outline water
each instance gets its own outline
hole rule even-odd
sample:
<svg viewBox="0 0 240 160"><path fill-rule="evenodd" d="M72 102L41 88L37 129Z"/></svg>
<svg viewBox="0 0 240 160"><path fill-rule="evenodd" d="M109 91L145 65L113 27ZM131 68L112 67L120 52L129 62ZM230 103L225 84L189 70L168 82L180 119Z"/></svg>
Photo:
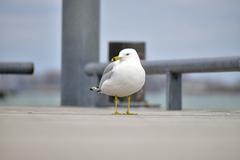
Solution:
<svg viewBox="0 0 240 160"><path fill-rule="evenodd" d="M9 95L3 99L0 99L0 106L40 106L38 107L45 106L52 106L52 107L61 105L60 104L60 92L58 91L30 91L26 92L23 92L16 94Z"/></svg>
<svg viewBox="0 0 240 160"><path fill-rule="evenodd" d="M240 94L211 94L189 95L185 95L184 93L183 98L183 109L198 110L239 110L240 108ZM18 94L12 95L10 95L3 99L0 99L0 106L39 106L37 107L45 106L49 106L56 107L60 105L60 92L58 91L40 91L36 92L30 91L32 92L23 92ZM159 105L159 103L164 110L166 107L166 97L164 92L151 93L147 92L145 97L146 101L150 104L155 104Z"/></svg>
<svg viewBox="0 0 240 160"><path fill-rule="evenodd" d="M198 110L239 110L240 108L240 94L225 94L216 93L212 94L203 94L189 95L183 94L182 104L183 108L183 109ZM166 97L165 93L161 92L162 93L147 93L146 95L146 99L150 102L156 104L161 104L164 109L166 108Z"/></svg>

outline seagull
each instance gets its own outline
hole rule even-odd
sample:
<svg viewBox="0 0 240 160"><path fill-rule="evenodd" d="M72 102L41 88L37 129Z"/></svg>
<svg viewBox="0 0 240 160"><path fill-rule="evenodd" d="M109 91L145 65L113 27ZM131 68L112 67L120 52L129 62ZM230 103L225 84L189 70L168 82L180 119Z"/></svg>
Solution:
<svg viewBox="0 0 240 160"><path fill-rule="evenodd" d="M145 80L145 71L141 64L140 59L135 49L129 48L127 48L120 51L118 56L113 57L110 64L108 64L104 71L98 87L91 87L90 90L103 94L110 96L114 96L114 100L115 110L113 114L116 115L122 115L122 113L118 112L118 98L121 97L128 97L128 104L126 113L123 114L126 115L136 115L136 113L131 113L130 111L131 95L137 92L144 86Z"/></svg>

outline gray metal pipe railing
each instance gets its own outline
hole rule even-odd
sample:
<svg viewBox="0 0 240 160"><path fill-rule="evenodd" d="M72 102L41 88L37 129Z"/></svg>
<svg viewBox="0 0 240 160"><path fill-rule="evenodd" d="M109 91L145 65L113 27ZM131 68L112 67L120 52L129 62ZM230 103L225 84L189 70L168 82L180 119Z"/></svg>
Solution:
<svg viewBox="0 0 240 160"><path fill-rule="evenodd" d="M34 64L30 62L0 62L0 74L33 74L34 72Z"/></svg>
<svg viewBox="0 0 240 160"><path fill-rule="evenodd" d="M167 74L167 83L166 87L167 97L166 95L167 101L167 110L182 110L182 73L193 73L216 72L235 72L240 71L240 56L235 56L233 57L228 57L206 58L187 59L171 60L166 60L146 61L142 61L142 64L147 74ZM85 71L87 75L92 76L98 76L102 74L104 70L108 63L90 63L85 66Z"/></svg>
<svg viewBox="0 0 240 160"><path fill-rule="evenodd" d="M240 71L240 58L239 56L235 56L233 57L228 57L206 58L190 59L168 60L164 60L146 61L142 61L142 64L147 74L164 74L169 72L178 73L191 73L212 72L227 72ZM86 74L90 76L95 74L100 75L103 73L104 69L107 65L109 63L90 63L85 66L85 70Z"/></svg>

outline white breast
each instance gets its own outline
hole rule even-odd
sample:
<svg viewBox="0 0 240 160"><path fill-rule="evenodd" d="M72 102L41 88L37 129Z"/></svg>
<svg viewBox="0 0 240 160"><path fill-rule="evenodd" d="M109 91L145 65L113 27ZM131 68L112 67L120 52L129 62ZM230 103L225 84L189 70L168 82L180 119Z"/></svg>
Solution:
<svg viewBox="0 0 240 160"><path fill-rule="evenodd" d="M113 96L123 97L131 95L135 93L140 90L143 86L145 82L145 72L140 62L138 63L128 63L122 62L122 63L116 66L113 71L113 74L110 79L104 82L101 89L103 93L108 95Z"/></svg>

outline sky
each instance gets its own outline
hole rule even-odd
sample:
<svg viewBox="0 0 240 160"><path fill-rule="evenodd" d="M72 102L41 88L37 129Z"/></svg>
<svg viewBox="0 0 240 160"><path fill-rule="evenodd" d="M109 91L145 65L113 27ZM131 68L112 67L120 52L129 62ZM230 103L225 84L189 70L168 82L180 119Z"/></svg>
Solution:
<svg viewBox="0 0 240 160"><path fill-rule="evenodd" d="M51 69L60 69L61 53L61 1L57 0L0 0L0 27L1 25L0 34L0 61L34 61L36 68L36 73L37 73Z"/></svg>
<svg viewBox="0 0 240 160"><path fill-rule="evenodd" d="M111 41L142 41L146 43L146 60L176 59L224 56L240 56L240 0L234 0L167 0L163 1L157 0L101 0L101 12L100 17L101 21L100 28L100 62L107 62L108 44ZM49 70L60 70L61 66L61 12L62 4L61 0L0 0L0 61L33 61L36 66L36 74ZM228 81L234 81L240 79L239 73L220 73L216 74L207 74L195 75L195 77L208 78L216 78Z"/></svg>

